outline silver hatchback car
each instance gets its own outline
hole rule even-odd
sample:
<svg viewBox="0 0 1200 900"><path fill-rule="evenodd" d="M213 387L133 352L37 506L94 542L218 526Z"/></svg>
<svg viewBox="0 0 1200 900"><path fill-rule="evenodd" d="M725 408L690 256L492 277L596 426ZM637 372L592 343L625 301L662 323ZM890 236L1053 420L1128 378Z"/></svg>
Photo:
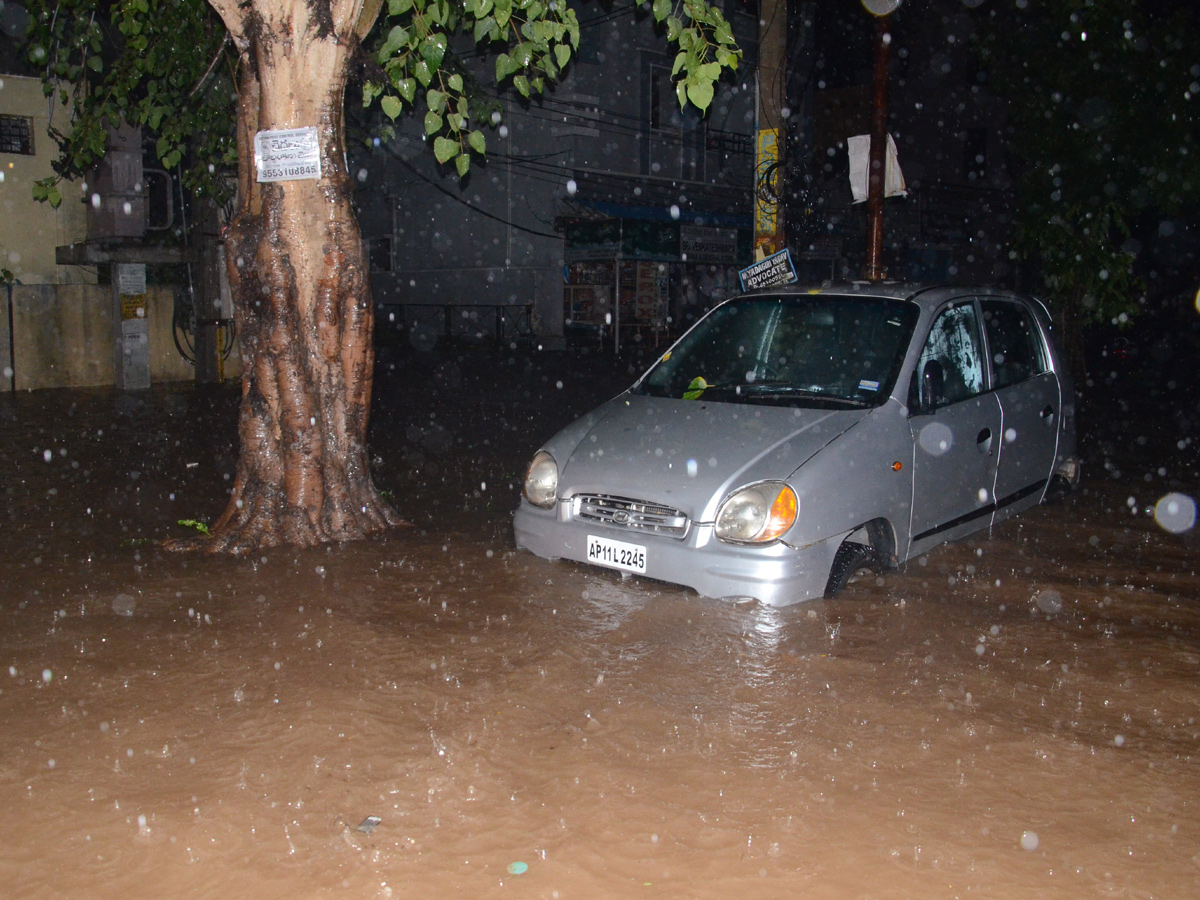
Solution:
<svg viewBox="0 0 1200 900"><path fill-rule="evenodd" d="M670 348L631 388L553 436L532 458L515 518L516 544L544 558L572 560L687 586L710 597L754 598L774 607L833 594L858 570L888 570L940 543L989 526L1077 483L1075 400L1070 377L1050 335L1050 317L1039 301L991 288L862 283L816 289L778 288L743 295L717 306Z"/></svg>

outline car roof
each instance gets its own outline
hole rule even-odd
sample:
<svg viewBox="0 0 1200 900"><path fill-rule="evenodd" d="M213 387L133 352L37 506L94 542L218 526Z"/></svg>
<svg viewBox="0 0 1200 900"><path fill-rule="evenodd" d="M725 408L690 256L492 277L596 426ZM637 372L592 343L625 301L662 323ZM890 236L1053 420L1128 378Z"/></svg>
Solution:
<svg viewBox="0 0 1200 900"><path fill-rule="evenodd" d="M911 301L926 310L935 309L943 303L954 298L968 296L991 296L1014 297L1022 296L1011 291L984 285L956 285L941 283L853 281L818 285L789 284L762 288L739 295L743 297L806 295L814 294L871 297Z"/></svg>

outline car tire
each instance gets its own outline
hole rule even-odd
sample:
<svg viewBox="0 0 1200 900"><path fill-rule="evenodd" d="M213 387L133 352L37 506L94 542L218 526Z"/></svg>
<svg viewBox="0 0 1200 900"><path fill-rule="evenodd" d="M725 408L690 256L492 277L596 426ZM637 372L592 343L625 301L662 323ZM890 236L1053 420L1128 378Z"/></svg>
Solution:
<svg viewBox="0 0 1200 900"><path fill-rule="evenodd" d="M1061 474L1056 473L1051 479L1044 498L1044 502L1057 502L1065 499L1073 492L1074 486L1066 477Z"/></svg>
<svg viewBox="0 0 1200 900"><path fill-rule="evenodd" d="M877 553L869 546L845 540L838 550L833 561L824 595L827 598L832 597L849 583L855 574L863 570L879 572L883 567Z"/></svg>

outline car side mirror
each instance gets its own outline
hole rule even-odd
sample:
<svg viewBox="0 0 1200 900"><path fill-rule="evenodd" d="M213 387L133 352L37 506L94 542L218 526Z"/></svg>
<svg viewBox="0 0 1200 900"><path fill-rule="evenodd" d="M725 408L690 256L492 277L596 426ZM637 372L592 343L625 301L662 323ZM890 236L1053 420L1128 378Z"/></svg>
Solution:
<svg viewBox="0 0 1200 900"><path fill-rule="evenodd" d="M921 373L921 400L920 407L923 412L932 412L945 401L945 379L943 367L939 361L931 359L926 361Z"/></svg>

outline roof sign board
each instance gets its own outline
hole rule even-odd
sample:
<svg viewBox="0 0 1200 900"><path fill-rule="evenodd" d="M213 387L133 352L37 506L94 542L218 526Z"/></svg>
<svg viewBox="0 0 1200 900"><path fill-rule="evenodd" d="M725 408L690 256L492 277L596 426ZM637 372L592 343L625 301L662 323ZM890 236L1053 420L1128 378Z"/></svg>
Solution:
<svg viewBox="0 0 1200 900"><path fill-rule="evenodd" d="M254 134L255 161L258 183L308 179L317 179L321 178L320 149L317 127L311 126L294 129L261 131Z"/></svg>
<svg viewBox="0 0 1200 900"><path fill-rule="evenodd" d="M758 288L797 282L797 275L790 256L790 251L785 248L739 271L739 276L743 291L748 291Z"/></svg>

